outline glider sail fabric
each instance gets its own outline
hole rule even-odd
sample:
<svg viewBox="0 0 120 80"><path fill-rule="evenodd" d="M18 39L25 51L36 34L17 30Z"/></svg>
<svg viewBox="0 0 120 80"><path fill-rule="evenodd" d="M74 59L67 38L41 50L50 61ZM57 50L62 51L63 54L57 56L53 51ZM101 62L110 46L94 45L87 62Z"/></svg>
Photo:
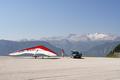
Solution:
<svg viewBox="0 0 120 80"><path fill-rule="evenodd" d="M18 56L16 55L20 56L18 55L30 54L35 55L39 55L52 56L57 56L57 53L56 53L50 49L44 46L37 46L29 48L28 48L14 52L15 53L11 53L8 55L14 56Z"/></svg>

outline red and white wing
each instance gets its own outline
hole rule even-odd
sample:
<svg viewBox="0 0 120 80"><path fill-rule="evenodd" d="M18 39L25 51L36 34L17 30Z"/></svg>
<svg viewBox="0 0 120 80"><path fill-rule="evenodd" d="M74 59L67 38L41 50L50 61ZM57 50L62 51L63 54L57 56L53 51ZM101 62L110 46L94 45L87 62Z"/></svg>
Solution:
<svg viewBox="0 0 120 80"><path fill-rule="evenodd" d="M39 55L52 56L57 56L57 54L53 51L44 46L35 46L35 47L23 49L24 50L17 51L13 53L8 54L12 56L16 56L19 55L17 56L27 54Z"/></svg>

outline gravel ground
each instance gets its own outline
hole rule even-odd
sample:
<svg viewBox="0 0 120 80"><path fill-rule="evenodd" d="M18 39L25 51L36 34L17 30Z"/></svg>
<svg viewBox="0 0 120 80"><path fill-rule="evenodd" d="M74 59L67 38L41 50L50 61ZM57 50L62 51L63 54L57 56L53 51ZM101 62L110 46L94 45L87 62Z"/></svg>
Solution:
<svg viewBox="0 0 120 80"><path fill-rule="evenodd" d="M88 57L84 57L84 59L74 59L66 57L64 58L57 58L35 59L31 58L7 57L1 56L0 59L0 80L120 80L120 58L102 58Z"/></svg>

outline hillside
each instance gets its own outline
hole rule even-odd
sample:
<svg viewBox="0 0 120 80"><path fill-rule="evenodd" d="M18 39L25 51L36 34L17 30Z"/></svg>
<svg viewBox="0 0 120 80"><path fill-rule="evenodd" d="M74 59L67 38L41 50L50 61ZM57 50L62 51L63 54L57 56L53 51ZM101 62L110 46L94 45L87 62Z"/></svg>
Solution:
<svg viewBox="0 0 120 80"><path fill-rule="evenodd" d="M45 41L16 41L4 40L0 40L0 55L8 55L8 54L17 50L20 50L26 48L32 47L38 45L43 45L49 48L59 54L61 50L61 49L54 46Z"/></svg>

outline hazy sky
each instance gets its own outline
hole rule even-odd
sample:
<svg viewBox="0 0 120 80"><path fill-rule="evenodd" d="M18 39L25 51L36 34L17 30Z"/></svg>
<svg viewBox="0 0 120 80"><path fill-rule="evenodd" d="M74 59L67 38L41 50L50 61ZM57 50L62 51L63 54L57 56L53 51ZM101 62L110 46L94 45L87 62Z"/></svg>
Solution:
<svg viewBox="0 0 120 80"><path fill-rule="evenodd" d="M11 39L16 40L28 38L26 39L39 39L40 37L53 36L62 36L67 35L73 33L77 34L96 33L96 32L103 33L110 33L115 35L119 35L120 33L120 0L0 0L0 39Z"/></svg>

